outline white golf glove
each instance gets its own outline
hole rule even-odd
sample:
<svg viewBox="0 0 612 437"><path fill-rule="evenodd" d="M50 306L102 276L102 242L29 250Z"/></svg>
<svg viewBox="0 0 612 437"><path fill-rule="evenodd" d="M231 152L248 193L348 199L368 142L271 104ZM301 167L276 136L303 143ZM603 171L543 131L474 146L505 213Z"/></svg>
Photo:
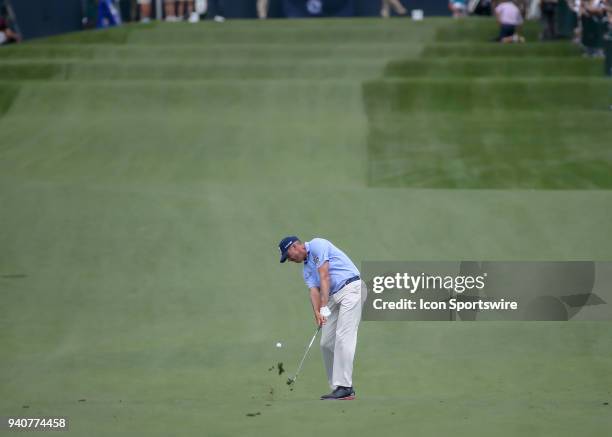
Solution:
<svg viewBox="0 0 612 437"><path fill-rule="evenodd" d="M326 317L326 318L330 316L331 315L331 311L330 310L327 306L324 306L320 308L320 312L321 316Z"/></svg>

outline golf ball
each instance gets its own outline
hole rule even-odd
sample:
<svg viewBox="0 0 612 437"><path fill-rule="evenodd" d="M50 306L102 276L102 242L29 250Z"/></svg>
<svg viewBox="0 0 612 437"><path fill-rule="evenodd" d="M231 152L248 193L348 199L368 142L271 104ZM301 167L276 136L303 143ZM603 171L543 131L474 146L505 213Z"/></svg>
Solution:
<svg viewBox="0 0 612 437"><path fill-rule="evenodd" d="M281 342L277 342L276 345L277 348L281 348L282 347L282 343Z"/></svg>

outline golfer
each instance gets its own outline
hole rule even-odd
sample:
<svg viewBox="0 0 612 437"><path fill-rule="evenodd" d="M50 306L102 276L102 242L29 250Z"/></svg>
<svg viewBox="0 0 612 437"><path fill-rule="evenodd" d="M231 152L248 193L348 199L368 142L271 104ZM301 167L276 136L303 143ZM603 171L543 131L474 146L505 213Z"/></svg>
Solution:
<svg viewBox="0 0 612 437"><path fill-rule="evenodd" d="M355 398L352 379L353 365L357 339L358 326L361 318L362 306L366 296L365 284L361 280L359 271L347 255L327 240L320 238L315 238L307 242L301 242L297 236L290 236L281 240L279 247L281 254L280 263L288 260L298 263L303 263L303 278L310 291L310 297L317 325L322 326L321 349L328 380L332 393L321 396L321 400L351 400Z"/></svg>

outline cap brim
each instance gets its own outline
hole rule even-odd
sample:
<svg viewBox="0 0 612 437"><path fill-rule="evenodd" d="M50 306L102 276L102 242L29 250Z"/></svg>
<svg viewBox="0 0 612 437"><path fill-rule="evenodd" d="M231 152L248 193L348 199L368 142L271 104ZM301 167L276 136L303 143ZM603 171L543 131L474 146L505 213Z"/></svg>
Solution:
<svg viewBox="0 0 612 437"><path fill-rule="evenodd" d="M282 254L280 259L280 263L284 263L287 259L287 254L285 253L286 254Z"/></svg>

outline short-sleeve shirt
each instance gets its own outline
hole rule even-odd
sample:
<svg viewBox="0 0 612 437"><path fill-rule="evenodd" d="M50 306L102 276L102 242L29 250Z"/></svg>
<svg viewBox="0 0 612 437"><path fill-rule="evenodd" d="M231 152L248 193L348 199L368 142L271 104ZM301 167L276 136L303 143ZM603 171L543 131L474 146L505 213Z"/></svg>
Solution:
<svg viewBox="0 0 612 437"><path fill-rule="evenodd" d="M335 246L330 241L320 238L314 238L309 242L305 242L305 246L307 251L307 256L304 262L303 271L303 278L308 288L320 287L320 278L318 270L325 262L330 263L328 267L330 279L330 296L341 289L346 281L360 274L354 263L350 260L346 254Z"/></svg>
<svg viewBox="0 0 612 437"><path fill-rule="evenodd" d="M504 25L508 25L517 26L523 24L523 19L519 8L512 2L507 1L498 5L495 10L496 13L499 17L499 21Z"/></svg>

